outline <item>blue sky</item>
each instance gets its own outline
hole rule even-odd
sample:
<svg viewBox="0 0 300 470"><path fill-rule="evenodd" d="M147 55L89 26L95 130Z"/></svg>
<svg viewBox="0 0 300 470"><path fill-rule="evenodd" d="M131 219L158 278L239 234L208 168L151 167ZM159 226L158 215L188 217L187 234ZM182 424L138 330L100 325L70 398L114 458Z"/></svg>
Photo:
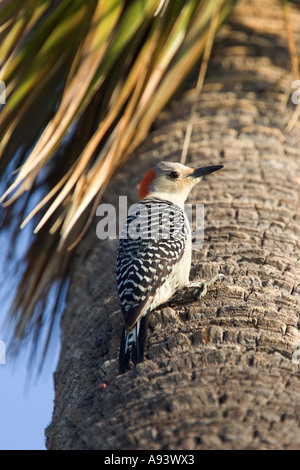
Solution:
<svg viewBox="0 0 300 470"><path fill-rule="evenodd" d="M4 328L4 320L7 314L12 295L7 294L7 284L12 285L16 283L17 275L1 281L2 298L0 304L0 340L6 344L6 363L2 365L3 357L0 357L0 450L46 450L44 432L46 426L50 423L52 414L54 395L53 373L57 364L59 352L59 331L58 322L54 322L54 328L44 366L40 375L38 375L38 362L41 358L43 341L37 351L36 365L28 370L28 359L30 351L30 343L21 349L17 359L13 360L7 352L7 339L11 333L10 329ZM5 271L0 259L0 273ZM0 244L3 239L0 235ZM12 294L13 289L9 288Z"/></svg>
<svg viewBox="0 0 300 470"><path fill-rule="evenodd" d="M8 358L6 365L0 363L0 450L45 450L45 443L44 430L51 420L53 405L54 393L52 372L55 365L47 365L44 370L39 380L32 378L29 384L28 376L27 365L19 360L15 363L10 363Z"/></svg>
<svg viewBox="0 0 300 470"><path fill-rule="evenodd" d="M6 353L6 364L0 364L0 450L45 450L45 443L44 430L51 420L54 396L53 374L58 360L59 348L59 327L55 321L55 328L49 347L49 352L41 374L37 377L37 367L33 368L30 375L28 371L28 358L30 350L30 346L21 350L17 359L13 361ZM15 274L6 277L7 269L5 257L0 259L0 285L1 289L0 304L0 340L6 343L11 332L4 327L4 323L14 292L12 286L16 286L19 276L18 269ZM9 231L1 231L0 240L2 255L6 250L6 246L10 241ZM23 250L16 246L14 252L20 258L28 240L23 236L21 243Z"/></svg>
<svg viewBox="0 0 300 470"><path fill-rule="evenodd" d="M49 346L49 352L41 375L37 378L37 368L33 368L31 380L28 371L28 361L29 347L22 349L16 361L12 361L7 353L6 357L6 364L0 364L0 450L40 450L45 449L45 443L44 430L51 420L54 396L53 373L57 365L59 350L59 327L55 321L54 333ZM9 263L6 257L11 245L13 227L5 228L0 226L0 244L1 248L0 267L0 341L7 343L7 338L11 332L4 328L4 322L17 285L22 273L22 260L32 237L33 224L29 224L20 234L13 246L13 258ZM37 195L30 201L28 212L34 204ZM0 181L0 194L3 194L3 186ZM58 310L62 311L64 305L60 305ZM56 291L50 291L50 296ZM17 225L20 221L16 220Z"/></svg>

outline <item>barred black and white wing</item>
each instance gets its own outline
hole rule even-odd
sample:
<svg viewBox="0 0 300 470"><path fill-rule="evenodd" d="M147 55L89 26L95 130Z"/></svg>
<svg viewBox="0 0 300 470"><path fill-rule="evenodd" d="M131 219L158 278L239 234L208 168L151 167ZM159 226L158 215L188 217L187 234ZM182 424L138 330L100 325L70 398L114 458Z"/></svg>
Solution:
<svg viewBox="0 0 300 470"><path fill-rule="evenodd" d="M121 343L120 360L120 372L128 367L130 356L135 364L142 360L147 330L148 313L154 308L167 300L176 291L176 286L165 289L164 287L177 264L183 256L189 231L188 225L183 212L180 207L170 202L152 198L146 198L132 207L121 235L117 256L117 284L119 297L125 325Z"/></svg>

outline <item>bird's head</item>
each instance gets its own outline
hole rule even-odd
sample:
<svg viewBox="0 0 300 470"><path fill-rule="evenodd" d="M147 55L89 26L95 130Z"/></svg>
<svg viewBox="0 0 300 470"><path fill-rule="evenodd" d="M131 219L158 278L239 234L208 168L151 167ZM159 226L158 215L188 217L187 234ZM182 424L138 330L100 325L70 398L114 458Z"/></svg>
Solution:
<svg viewBox="0 0 300 470"><path fill-rule="evenodd" d="M203 167L194 169L175 162L160 162L155 167L146 173L140 185L139 194L139 199L143 199L145 197L152 196L171 201L182 207L190 191L197 183L201 181L204 176L223 168L223 165L216 165Z"/></svg>

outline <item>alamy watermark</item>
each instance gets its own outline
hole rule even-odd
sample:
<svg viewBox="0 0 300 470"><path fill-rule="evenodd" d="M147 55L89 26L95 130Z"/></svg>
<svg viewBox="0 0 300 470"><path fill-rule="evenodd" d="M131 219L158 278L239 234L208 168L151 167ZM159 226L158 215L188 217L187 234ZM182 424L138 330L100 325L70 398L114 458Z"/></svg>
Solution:
<svg viewBox="0 0 300 470"><path fill-rule="evenodd" d="M0 105L2 105L6 104L6 89L5 84L4 82L0 80Z"/></svg>
<svg viewBox="0 0 300 470"><path fill-rule="evenodd" d="M292 354L292 362L295 364L299 365L300 363L300 341L294 341L292 344L292 349L293 347L294 351Z"/></svg>
<svg viewBox="0 0 300 470"><path fill-rule="evenodd" d="M292 87L293 89L296 88L296 91L293 92L291 97L292 101L293 104L298 105L300 102L300 80L296 80L292 82Z"/></svg>
<svg viewBox="0 0 300 470"><path fill-rule="evenodd" d="M137 203L132 205L128 208L127 196L120 196L118 211L112 204L104 203L99 205L96 211L96 216L100 218L96 228L96 235L100 240L122 238L126 238L137 239L141 238L145 239L149 238L154 239L170 239L182 238L182 213L169 206L156 204L146 206L142 203ZM204 239L204 204L185 204L184 208L190 227L192 242L192 249L198 249L202 248ZM123 229L128 216L132 216L129 220L126 230Z"/></svg>
<svg viewBox="0 0 300 470"><path fill-rule="evenodd" d="M6 364L6 346L4 341L0 340L0 364Z"/></svg>

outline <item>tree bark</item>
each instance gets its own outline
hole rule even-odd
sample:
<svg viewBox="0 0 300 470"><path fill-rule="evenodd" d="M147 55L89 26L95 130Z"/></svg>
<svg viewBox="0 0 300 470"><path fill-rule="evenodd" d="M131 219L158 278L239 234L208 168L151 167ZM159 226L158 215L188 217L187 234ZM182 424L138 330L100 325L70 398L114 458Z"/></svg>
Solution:
<svg viewBox="0 0 300 470"><path fill-rule="evenodd" d="M300 165L299 155L300 137L299 123L288 135L284 130L295 108L290 99L292 78L285 25L281 5L275 0L239 2L229 24L223 26L218 34L203 91L199 99L187 164L194 167L211 164L224 164L223 170L209 177L193 191L188 203L205 203L205 236L203 249L193 251L192 280L210 278L220 271L227 279L210 288L208 294L200 300L191 295L151 314L145 361L123 375L118 375L118 353L122 322L115 286L115 271L116 240L99 241L96 235L96 221L75 253L66 308L61 321L62 343L60 359L55 376L56 395L52 422L46 431L48 449L300 449L300 371L297 359L300 346L299 244L300 222L299 199ZM131 161L111 184L104 201L118 206L118 195L129 195L129 204L136 201L138 184L144 172L159 160L179 161L193 96L192 90L182 92L157 121L154 129ZM300 11L291 5L291 23L296 43L300 48Z"/></svg>

